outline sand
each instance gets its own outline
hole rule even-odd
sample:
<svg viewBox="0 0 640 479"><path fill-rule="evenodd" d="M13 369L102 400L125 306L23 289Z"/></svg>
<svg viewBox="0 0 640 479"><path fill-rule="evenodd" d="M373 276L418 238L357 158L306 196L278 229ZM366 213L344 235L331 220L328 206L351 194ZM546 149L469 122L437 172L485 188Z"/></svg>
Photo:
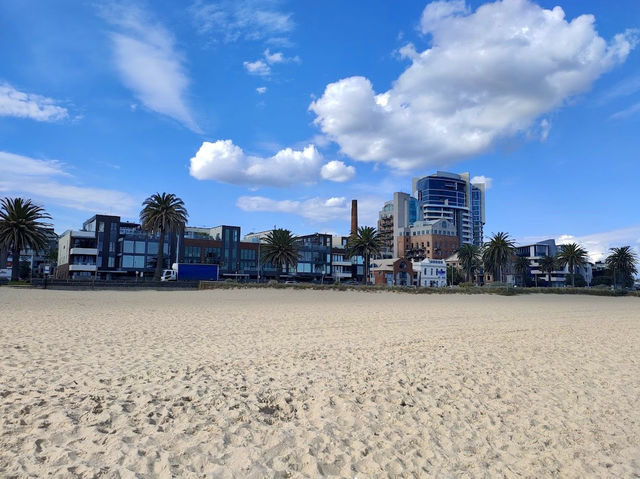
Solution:
<svg viewBox="0 0 640 479"><path fill-rule="evenodd" d="M242 478L283 477L640 477L640 298L535 295L513 297L273 290L225 291L64 291L20 290L0 287L0 477L180 477Z"/></svg>

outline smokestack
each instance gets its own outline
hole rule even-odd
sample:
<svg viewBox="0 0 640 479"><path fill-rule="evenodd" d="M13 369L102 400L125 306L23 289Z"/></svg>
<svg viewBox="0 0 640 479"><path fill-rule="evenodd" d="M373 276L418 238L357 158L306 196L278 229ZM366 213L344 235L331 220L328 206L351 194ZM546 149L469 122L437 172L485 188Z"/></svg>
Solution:
<svg viewBox="0 0 640 479"><path fill-rule="evenodd" d="M351 206L351 233L352 235L356 233L358 228L358 213L357 200L353 198Z"/></svg>

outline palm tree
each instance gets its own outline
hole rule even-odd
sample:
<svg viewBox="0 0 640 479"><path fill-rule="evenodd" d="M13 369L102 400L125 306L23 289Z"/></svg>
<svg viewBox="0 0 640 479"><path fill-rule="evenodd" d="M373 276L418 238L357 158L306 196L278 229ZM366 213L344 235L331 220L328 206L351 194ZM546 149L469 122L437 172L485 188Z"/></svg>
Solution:
<svg viewBox="0 0 640 479"><path fill-rule="evenodd" d="M280 280L280 276L285 266L288 268L290 266L296 267L298 262L299 250L297 243L297 239L290 230L278 228L271 231L266 235L265 242L261 247L261 264L270 263L278 267L277 279Z"/></svg>
<svg viewBox="0 0 640 479"><path fill-rule="evenodd" d="M522 286L526 286L526 278L530 272L530 266L529 261L526 257L518 256L514 263L514 269L515 273L520 275L522 282Z"/></svg>
<svg viewBox="0 0 640 479"><path fill-rule="evenodd" d="M159 233L158 253L154 276L154 280L159 281L161 276L164 264L164 245L166 232L177 232L181 230L187 221L188 215L183 200L173 194L161 193L155 193L143 201L143 208L140 214L141 225L143 230L153 233Z"/></svg>
<svg viewBox="0 0 640 479"><path fill-rule="evenodd" d="M572 281L572 287L575 287L575 266L581 267L584 266L587 261L588 255L587 251L581 247L576 243L571 243L560 246L560 251L557 257L559 264L563 266L568 265Z"/></svg>
<svg viewBox="0 0 640 479"><path fill-rule="evenodd" d="M490 271L496 276L500 277L501 282L504 282L503 272L504 268L511 260L515 253L515 242L509 237L508 233L500 232L493 235L484 245L484 249L482 257L485 268Z"/></svg>
<svg viewBox="0 0 640 479"><path fill-rule="evenodd" d="M380 254L382 243L376 230L374 227L365 226L363 227L359 227L349 238L347 242L347 257L362 256L364 260L364 265L363 272L366 284L368 283L369 275L369 265L371 256Z"/></svg>
<svg viewBox="0 0 640 479"><path fill-rule="evenodd" d="M463 244L459 249L457 253L459 262L463 269L466 273L466 281L470 283L473 269L474 269L478 262L481 256L481 251L479 246L472 244Z"/></svg>
<svg viewBox="0 0 640 479"><path fill-rule="evenodd" d="M623 246L625 247L610 248L611 253L606 259L606 265L613 271L614 289L617 284L616 278L618 273L622 273L623 284L631 277L638 272L637 270L636 263L638 263L638 256L635 252L631 250L630 246Z"/></svg>
<svg viewBox="0 0 640 479"><path fill-rule="evenodd" d="M43 250L47 244L50 236L50 230L51 224L40 221L52 218L43 208L32 203L30 199L5 197L0 201L0 244L11 250L13 261L11 280L16 282L19 278L19 266L20 250L30 248L36 251Z"/></svg>
<svg viewBox="0 0 640 479"><path fill-rule="evenodd" d="M543 273L549 273L549 286L551 286L552 280L552 273L557 270L558 266L558 262L555 256L544 255L546 256L541 257L539 261L539 265L540 269Z"/></svg>

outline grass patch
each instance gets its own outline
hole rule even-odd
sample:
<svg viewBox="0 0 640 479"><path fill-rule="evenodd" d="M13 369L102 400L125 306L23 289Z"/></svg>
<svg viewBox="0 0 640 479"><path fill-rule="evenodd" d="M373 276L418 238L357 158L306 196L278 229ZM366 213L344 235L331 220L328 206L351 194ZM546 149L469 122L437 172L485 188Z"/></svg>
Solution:
<svg viewBox="0 0 640 479"><path fill-rule="evenodd" d="M527 294L585 295L600 296L633 296L640 297L640 292L628 292L620 290L613 291L609 289L568 287L560 288L518 288L502 286L468 286L448 288L410 287L379 285L348 285L340 283L323 285L308 283L288 284L271 281L267 283L250 283L201 281L198 288L202 290L211 289L266 289L321 290L346 291L375 292L383 291L410 294L488 294L506 296L511 296Z"/></svg>

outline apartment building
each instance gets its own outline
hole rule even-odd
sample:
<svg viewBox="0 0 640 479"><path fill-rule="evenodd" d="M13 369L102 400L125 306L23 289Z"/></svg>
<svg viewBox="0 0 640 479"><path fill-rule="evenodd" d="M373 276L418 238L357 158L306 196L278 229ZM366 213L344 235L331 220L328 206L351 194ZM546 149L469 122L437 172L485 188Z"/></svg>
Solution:
<svg viewBox="0 0 640 479"><path fill-rule="evenodd" d="M396 247L395 250L399 258L402 257L415 261L421 261L427 258L432 259L442 259L450 256L459 248L459 240L456 227L452 222L446 219L437 219L439 220L417 221L408 226L398 230Z"/></svg>
<svg viewBox="0 0 640 479"><path fill-rule="evenodd" d="M58 263L55 277L61 279L116 279L128 276L145 275L152 275L156 266L159 247L159 235L143 231L138 223L122 221L119 216L105 215L95 215L84 222L81 230L68 230L59 238ZM168 268L178 257L178 235L174 233L166 233L164 245L164 268Z"/></svg>
<svg viewBox="0 0 640 479"><path fill-rule="evenodd" d="M419 219L426 220L446 219L454 224L460 245L470 243L482 246L483 238L483 229L485 222L485 185L479 182L471 184L469 173L458 174L439 171L434 174L418 178L414 178L412 184L413 195L419 203Z"/></svg>

